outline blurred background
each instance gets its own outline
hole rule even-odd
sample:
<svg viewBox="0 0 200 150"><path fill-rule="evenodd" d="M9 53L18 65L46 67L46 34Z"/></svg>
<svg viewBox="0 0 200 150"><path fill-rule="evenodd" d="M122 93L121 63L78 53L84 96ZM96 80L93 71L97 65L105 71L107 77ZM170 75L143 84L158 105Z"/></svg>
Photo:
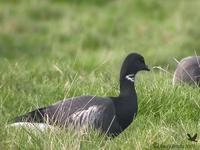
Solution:
<svg viewBox="0 0 200 150"><path fill-rule="evenodd" d="M30 62L34 63L41 62L45 63L49 61L55 62L62 61L66 62L70 59L74 59L81 60L92 67L94 60L99 64L116 59L121 62L123 57L130 52L138 52L145 56L146 59L151 66L159 66L173 68L176 66L175 58L179 60L185 56L199 54L200 50L200 0L169 0L165 1L161 0L0 0L0 53L1 65L6 61L13 62Z"/></svg>

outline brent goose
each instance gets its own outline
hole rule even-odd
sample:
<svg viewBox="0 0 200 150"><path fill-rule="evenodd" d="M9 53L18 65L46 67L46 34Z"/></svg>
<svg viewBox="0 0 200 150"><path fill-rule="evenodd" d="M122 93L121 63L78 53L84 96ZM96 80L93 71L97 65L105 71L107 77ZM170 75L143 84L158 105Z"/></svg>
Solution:
<svg viewBox="0 0 200 150"><path fill-rule="evenodd" d="M15 118L15 122L20 123L25 123L29 122L34 123L47 123L50 125L57 125L62 127L66 127L71 126L77 129L84 127L91 127L98 130L108 136L114 137L118 135L130 125L137 113L138 108L137 97L134 85L135 74L139 71L144 70L149 71L148 67L145 63L144 58L140 54L132 53L127 56L122 65L120 75L120 91L119 96L115 97L109 97L87 96L83 96L66 99L58 102L54 104L47 107L40 108L21 116Z"/></svg>
<svg viewBox="0 0 200 150"><path fill-rule="evenodd" d="M173 84L180 83L184 83L198 85L200 84L200 56L189 56L191 57L187 57L181 60L178 65L176 70L175 71L173 79Z"/></svg>

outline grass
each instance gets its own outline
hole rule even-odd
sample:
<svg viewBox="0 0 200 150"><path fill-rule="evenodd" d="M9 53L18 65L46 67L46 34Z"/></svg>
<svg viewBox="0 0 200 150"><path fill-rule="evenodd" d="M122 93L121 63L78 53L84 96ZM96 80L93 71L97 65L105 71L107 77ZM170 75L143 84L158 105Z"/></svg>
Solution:
<svg viewBox="0 0 200 150"><path fill-rule="evenodd" d="M66 2L63 0L46 0L42 1L36 0L22 0L9 1L0 1L0 122L0 149L122 149L159 149L159 147L170 147L174 149L183 148L200 149L199 143L192 143L187 140L186 133L199 133L200 125L200 112L199 89L185 85L186 86L172 86L172 75L176 66L175 57L179 60L185 56L199 54L200 52L200 36L199 25L200 15L198 11L200 7L199 0L185 1L135 0L118 1L106 0L87 1L79 0L69 0ZM86 95L113 96L118 94L118 77L120 66L124 58L129 52L138 52L145 56L146 61L151 67L156 66L160 66L168 70L169 74L155 69L150 73L140 73L137 77L136 85L139 101L139 111L137 117L128 129L118 137L112 140L105 139L97 133L92 131L83 135L70 130L66 131L62 130L56 133L52 131L48 131L44 133L36 133L24 129L18 130L6 127L10 119L38 107L51 104L61 99L81 95Z"/></svg>

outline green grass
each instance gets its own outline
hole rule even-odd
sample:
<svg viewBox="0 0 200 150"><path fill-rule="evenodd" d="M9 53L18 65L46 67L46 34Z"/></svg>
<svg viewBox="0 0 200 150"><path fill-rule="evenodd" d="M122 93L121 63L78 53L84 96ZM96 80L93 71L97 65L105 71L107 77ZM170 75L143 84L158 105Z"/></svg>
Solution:
<svg viewBox="0 0 200 150"><path fill-rule="evenodd" d="M0 127L0 149L78 149L156 149L156 145L165 146L170 146L174 149L183 148L200 149L199 143L192 143L187 140L186 133L200 133L200 102L199 89L188 86L172 86L172 75L177 63L172 58L180 59L189 55L200 54L200 16L199 12L200 4L198 0L185 1L137 0L127 0L123 1L117 0L67 0L46 0L42 1L36 0L0 0L0 7ZM137 117L128 129L119 136L112 140L106 139L92 131L83 135L72 130L55 132L36 133L23 129L19 130L6 127L9 120L16 116L41 106L46 106L64 98L82 95L114 96L118 94L118 79L120 66L125 56L131 52L137 52L143 54L149 66L160 66L168 70L169 74L155 69L151 72L138 74L136 84L139 102L139 111Z"/></svg>

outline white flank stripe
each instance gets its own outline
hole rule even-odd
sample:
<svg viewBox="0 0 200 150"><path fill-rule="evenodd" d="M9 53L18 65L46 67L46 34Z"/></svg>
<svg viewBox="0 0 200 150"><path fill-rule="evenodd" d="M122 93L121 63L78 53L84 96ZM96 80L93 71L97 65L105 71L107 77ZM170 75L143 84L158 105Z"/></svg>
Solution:
<svg viewBox="0 0 200 150"><path fill-rule="evenodd" d="M80 127L84 125L89 125L93 124L93 123L95 119L96 115L98 115L98 107L96 106L92 106L87 109L82 110L74 113L71 117L74 122L74 124L76 127Z"/></svg>
<svg viewBox="0 0 200 150"><path fill-rule="evenodd" d="M49 130L53 130L56 128L52 126L44 123L34 123L22 122L18 122L16 123L10 124L9 127L24 128L30 129L38 131L38 130L43 132L44 131Z"/></svg>

